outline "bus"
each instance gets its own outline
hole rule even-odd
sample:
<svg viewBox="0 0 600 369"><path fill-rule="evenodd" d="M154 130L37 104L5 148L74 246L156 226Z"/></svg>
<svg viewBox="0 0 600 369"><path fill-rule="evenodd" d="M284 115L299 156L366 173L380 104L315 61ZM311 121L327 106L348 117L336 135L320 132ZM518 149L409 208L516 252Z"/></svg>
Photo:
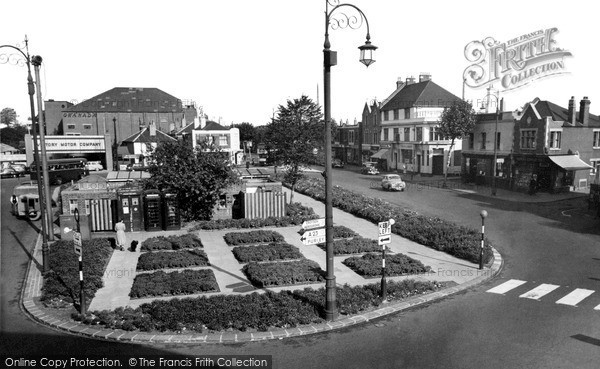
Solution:
<svg viewBox="0 0 600 369"><path fill-rule="evenodd" d="M51 185L59 185L71 181L77 181L89 174L89 170L85 166L87 159L83 158L66 158L62 159L47 159L49 183ZM37 180L37 167L36 162L33 162L31 167L30 180Z"/></svg>

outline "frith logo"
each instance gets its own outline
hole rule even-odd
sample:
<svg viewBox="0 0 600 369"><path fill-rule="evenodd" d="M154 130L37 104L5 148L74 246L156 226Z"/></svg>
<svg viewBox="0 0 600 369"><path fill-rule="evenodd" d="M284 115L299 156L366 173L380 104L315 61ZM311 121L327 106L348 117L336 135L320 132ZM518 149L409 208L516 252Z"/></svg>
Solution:
<svg viewBox="0 0 600 369"><path fill-rule="evenodd" d="M473 63L466 68L463 75L465 84L475 88L484 86L499 81L505 91L516 89L538 79L566 73L564 58L573 55L568 51L556 47L555 35L558 31L557 27L544 30L540 30L517 37L502 43L489 36L481 41L472 41L464 48L465 56L468 61Z"/></svg>

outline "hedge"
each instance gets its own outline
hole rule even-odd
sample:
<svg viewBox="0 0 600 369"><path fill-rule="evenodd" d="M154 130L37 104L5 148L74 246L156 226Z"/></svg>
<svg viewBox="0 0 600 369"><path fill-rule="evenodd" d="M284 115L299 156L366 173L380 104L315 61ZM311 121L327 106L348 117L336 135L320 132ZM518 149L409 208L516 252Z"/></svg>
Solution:
<svg viewBox="0 0 600 369"><path fill-rule="evenodd" d="M264 287L289 285L320 282L324 281L324 271L320 269L319 265L315 262L311 260L304 259L299 261L283 262L261 263L252 262L244 266L242 270L252 284L260 288Z"/></svg>
<svg viewBox="0 0 600 369"><path fill-rule="evenodd" d="M456 257L475 263L479 263L479 258L481 235L478 231L437 217L427 217L412 211L405 210L398 206L379 199L368 197L359 193L347 190L339 186L333 186L333 196L332 200L333 206L359 217L376 223L393 218L396 222L392 227L392 232L403 237L439 251L445 252ZM325 201L324 180L314 177L300 179L296 184L295 190L320 201ZM490 242L486 238L484 250L484 262L489 262L493 256Z"/></svg>
<svg viewBox="0 0 600 369"><path fill-rule="evenodd" d="M294 291L268 292L261 294L204 296L192 298L177 298L166 301L155 301L143 304L136 309L120 307L113 311L88 312L86 316L74 315L75 319L82 320L87 324L99 324L111 329L150 331L172 331L176 332L191 331L202 332L206 330L220 331L229 330L247 331L251 329L266 331L271 327L288 328L323 322L325 305L325 288L315 289L309 288ZM347 285L336 288L336 302L340 314L356 314L381 304L381 296L380 283L351 287ZM432 292L444 287L444 283L408 280L397 282L389 280L387 284L387 299L391 301Z"/></svg>
<svg viewBox="0 0 600 369"><path fill-rule="evenodd" d="M150 252L142 253L138 259L137 270L153 270L167 268L180 268L194 266L206 266L210 265L207 255L204 251L197 249L191 250L181 250L170 252L166 251L160 252Z"/></svg>
<svg viewBox="0 0 600 369"><path fill-rule="evenodd" d="M241 246L235 247L232 251L237 260L242 263L268 261L291 259L300 259L304 257L297 247L283 242L278 243L272 243L267 245L249 246Z"/></svg>
<svg viewBox="0 0 600 369"><path fill-rule="evenodd" d="M430 266L426 266L419 261L399 253L400 254L386 255L386 276L399 276L403 275L425 273L431 270ZM358 274L362 276L369 277L381 276L382 268L382 254L370 253L364 255L361 257L352 257L345 259L342 263L349 267Z"/></svg>
<svg viewBox="0 0 600 369"><path fill-rule="evenodd" d="M132 298L141 298L146 297L191 294L207 292L218 292L219 288L213 271L209 269L204 269L200 270L186 270L179 272L173 272L167 273L163 271L159 271L152 273L138 274L135 278L129 296Z"/></svg>
<svg viewBox="0 0 600 369"><path fill-rule="evenodd" d="M356 237L352 239L348 239L336 240L333 243L333 251L334 255L341 255L356 254L368 252L376 252L381 250L381 246L378 245L378 241L370 239L360 237ZM326 244L321 244L316 245L326 251Z"/></svg>
<svg viewBox="0 0 600 369"><path fill-rule="evenodd" d="M281 242L284 241L284 237L281 234L274 231L266 230L255 230L257 231L243 232L234 232L226 233L223 237L225 241L228 245L260 244L263 243Z"/></svg>
<svg viewBox="0 0 600 369"><path fill-rule="evenodd" d="M189 248L194 248L203 247L201 240L192 234L183 234L185 235L163 237L165 236L154 237L144 240L141 246L141 251L170 250L177 250Z"/></svg>
<svg viewBox="0 0 600 369"><path fill-rule="evenodd" d="M51 245L49 256L49 265L50 271L44 274L41 300L47 302L53 299L57 299L72 302L80 302L80 294L79 265L78 257L74 252L74 246L73 241L59 240ZM108 239L82 240L82 253L85 299L88 304L95 295L96 291L103 286L102 279L107 265L112 255L113 251L111 244Z"/></svg>

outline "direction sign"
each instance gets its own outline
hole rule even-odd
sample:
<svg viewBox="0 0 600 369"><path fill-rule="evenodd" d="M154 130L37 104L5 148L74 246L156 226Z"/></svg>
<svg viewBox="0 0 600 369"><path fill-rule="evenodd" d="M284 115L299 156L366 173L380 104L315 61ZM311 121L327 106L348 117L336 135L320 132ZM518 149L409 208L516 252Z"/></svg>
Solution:
<svg viewBox="0 0 600 369"><path fill-rule="evenodd" d="M304 245L312 245L326 242L326 238L324 235L322 236L306 237L302 236L301 239Z"/></svg>
<svg viewBox="0 0 600 369"><path fill-rule="evenodd" d="M379 236L390 235L391 233L391 222L387 221L383 221L385 222L380 222L378 223L379 227Z"/></svg>
<svg viewBox="0 0 600 369"><path fill-rule="evenodd" d="M385 235L383 236L379 236L378 241L378 245L390 244L391 242L391 235Z"/></svg>
<svg viewBox="0 0 600 369"><path fill-rule="evenodd" d="M317 219L307 220L302 223L302 228L306 230L311 229L317 228L321 228L325 227L325 220L324 218L321 218Z"/></svg>
<svg viewBox="0 0 600 369"><path fill-rule="evenodd" d="M73 231L74 250L77 255L80 256L82 255L82 247L81 234L82 233Z"/></svg>
<svg viewBox="0 0 600 369"><path fill-rule="evenodd" d="M311 237L324 236L326 235L325 228L316 228L318 229L313 229L305 231L302 236L303 237L307 238Z"/></svg>

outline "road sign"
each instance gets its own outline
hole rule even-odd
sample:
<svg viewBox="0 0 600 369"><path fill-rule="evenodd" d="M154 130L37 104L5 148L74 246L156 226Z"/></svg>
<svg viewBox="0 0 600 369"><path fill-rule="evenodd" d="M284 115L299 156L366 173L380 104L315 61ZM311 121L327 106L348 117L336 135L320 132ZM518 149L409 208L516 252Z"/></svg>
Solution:
<svg viewBox="0 0 600 369"><path fill-rule="evenodd" d="M322 236L306 237L302 236L301 239L302 243L305 245L312 245L326 242L326 238L324 235Z"/></svg>
<svg viewBox="0 0 600 369"><path fill-rule="evenodd" d="M383 221L385 222L380 222L378 223L379 227L379 236L391 235L391 226L392 225L390 221Z"/></svg>
<svg viewBox="0 0 600 369"><path fill-rule="evenodd" d="M318 229L313 229L305 231L302 236L303 237L307 238L312 237L324 236L326 235L325 228L316 228Z"/></svg>
<svg viewBox="0 0 600 369"><path fill-rule="evenodd" d="M379 236L378 240L378 244L380 245L389 244L391 243L391 235L386 235L382 236Z"/></svg>
<svg viewBox="0 0 600 369"><path fill-rule="evenodd" d="M81 234L82 233L73 231L74 250L77 255L80 256L82 255L82 245Z"/></svg>
<svg viewBox="0 0 600 369"><path fill-rule="evenodd" d="M315 219L303 221L302 228L306 230L311 229L317 228L321 228L325 227L325 219L323 218L318 218L320 219Z"/></svg>

